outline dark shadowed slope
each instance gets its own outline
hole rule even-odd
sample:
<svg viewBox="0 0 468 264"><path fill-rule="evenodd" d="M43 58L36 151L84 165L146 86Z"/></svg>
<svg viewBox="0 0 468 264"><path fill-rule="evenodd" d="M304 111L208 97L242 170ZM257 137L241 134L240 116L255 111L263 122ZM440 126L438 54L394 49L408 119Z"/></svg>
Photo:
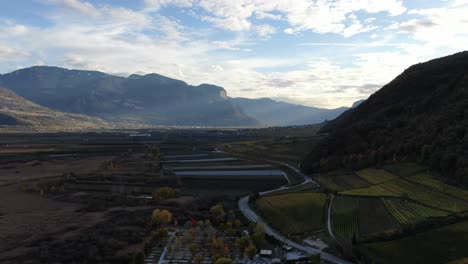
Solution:
<svg viewBox="0 0 468 264"><path fill-rule="evenodd" d="M12 126L27 127L35 129L62 130L94 129L101 128L107 128L111 126L108 123L99 118L76 114L66 113L52 110L38 105L27 100L4 88L0 88L0 126Z"/></svg>
<svg viewBox="0 0 468 264"><path fill-rule="evenodd" d="M70 70L54 67L40 67L39 66L19 70L0 76L0 85L33 102L56 110L96 116L115 122L160 125L196 125L219 126L249 126L256 125L257 121L247 115L230 101L222 87L204 84L197 86L191 86L182 81L173 79L156 74L140 75L132 75L127 78L115 76L95 71Z"/></svg>
<svg viewBox="0 0 468 264"><path fill-rule="evenodd" d="M468 51L412 66L356 108L348 111L335 120L327 124L322 130L331 134L315 148L302 164L304 171L309 172L326 171L345 166L355 168L382 164L387 162L412 161L425 163L433 170L448 178L454 182L468 184Z"/></svg>
<svg viewBox="0 0 468 264"><path fill-rule="evenodd" d="M232 98L233 102L243 109L247 115L251 116L259 121L263 125L276 126L300 125L321 123L327 120L332 120L348 109L345 107L334 109L325 109L313 107L310 107L282 102L275 101L267 98L258 99L236 98Z"/></svg>

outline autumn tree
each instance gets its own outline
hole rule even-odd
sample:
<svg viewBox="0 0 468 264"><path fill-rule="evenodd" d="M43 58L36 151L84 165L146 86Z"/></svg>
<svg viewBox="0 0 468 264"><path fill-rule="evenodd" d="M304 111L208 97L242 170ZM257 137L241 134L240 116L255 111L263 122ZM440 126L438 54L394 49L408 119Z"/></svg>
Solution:
<svg viewBox="0 0 468 264"><path fill-rule="evenodd" d="M152 218L153 222L157 225L165 225L169 224L172 220L172 213L169 211L165 209L161 210L159 209L155 209L152 214Z"/></svg>

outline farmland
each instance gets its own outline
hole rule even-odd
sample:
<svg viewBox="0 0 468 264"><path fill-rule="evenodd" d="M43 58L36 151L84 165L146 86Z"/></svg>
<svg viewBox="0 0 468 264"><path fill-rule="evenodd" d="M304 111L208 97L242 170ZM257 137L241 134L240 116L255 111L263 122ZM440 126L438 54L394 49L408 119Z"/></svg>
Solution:
<svg viewBox="0 0 468 264"><path fill-rule="evenodd" d="M427 220L433 218L439 218L448 216L449 214L448 212L434 209L430 208L411 202L406 201L399 199L383 199L384 203L387 208L391 213L398 221L402 225L411 225L419 223Z"/></svg>
<svg viewBox="0 0 468 264"><path fill-rule="evenodd" d="M332 212L332 223L333 229L337 236L349 239L359 235L359 216L358 211L359 209L358 200L353 198L349 199L345 198L337 197L333 203Z"/></svg>
<svg viewBox="0 0 468 264"><path fill-rule="evenodd" d="M468 190L463 190L465 189L458 188L452 185L449 185L424 173L421 173L417 174L407 178L410 181L415 183L424 185L428 187L447 194L461 200L467 201L468 203Z"/></svg>
<svg viewBox="0 0 468 264"><path fill-rule="evenodd" d="M427 168L421 165L414 163L398 163L396 164L390 164L383 166L383 169L395 175L397 175L401 177L406 177L411 176L418 173L423 172L427 170Z"/></svg>
<svg viewBox="0 0 468 264"><path fill-rule="evenodd" d="M347 239L364 239L384 233L394 232L398 230L398 226L391 215L388 212L380 199L367 199L347 197L337 197L333 203L332 212L332 222L334 230L339 237Z"/></svg>
<svg viewBox="0 0 468 264"><path fill-rule="evenodd" d="M296 234L312 232L322 229L324 226L324 206L326 202L326 195L322 193L295 193L293 194L288 194L274 195L257 199L256 202L257 209L267 222L271 223L272 226L279 230L284 234Z"/></svg>
<svg viewBox="0 0 468 264"><path fill-rule="evenodd" d="M382 169L378 169L368 168L369 169L364 169L356 172L357 175L371 184L378 184L392 180L396 179L399 177Z"/></svg>
<svg viewBox="0 0 468 264"><path fill-rule="evenodd" d="M453 212L462 212L468 210L468 203L463 200L453 197L448 193L439 191L430 187L408 181L404 179L397 179L366 188L345 191L341 194L351 195L370 196L382 196L405 197L429 206L432 206L440 209L444 209Z"/></svg>
<svg viewBox="0 0 468 264"><path fill-rule="evenodd" d="M371 186L368 182L363 179L352 173L340 171L334 171L336 172L331 172L323 174L317 175L314 177L326 190L335 191L342 191L351 189L364 188Z"/></svg>
<svg viewBox="0 0 468 264"><path fill-rule="evenodd" d="M226 151L244 155L245 156L254 159L260 157L290 164L291 165L297 166L308 153L310 149L317 143L321 136L310 136L308 137L278 138L260 141L253 141L230 143L225 145L224 147Z"/></svg>
<svg viewBox="0 0 468 264"><path fill-rule="evenodd" d="M252 190L257 192L277 188L288 183L288 177L284 171L275 168L269 164L261 164L236 158L231 158L219 153L213 153L192 152L190 155L182 154L177 155L173 151L171 155L162 155L163 160L162 164L163 170L171 174L180 181L183 193L189 195L209 195L219 193L220 189L232 195L238 195L245 194Z"/></svg>
<svg viewBox="0 0 468 264"><path fill-rule="evenodd" d="M371 257L377 263L403 263L401 264L426 263L431 264L446 263L466 258L466 241L468 241L468 221L453 224L400 239L384 242L380 242L365 244L358 247Z"/></svg>

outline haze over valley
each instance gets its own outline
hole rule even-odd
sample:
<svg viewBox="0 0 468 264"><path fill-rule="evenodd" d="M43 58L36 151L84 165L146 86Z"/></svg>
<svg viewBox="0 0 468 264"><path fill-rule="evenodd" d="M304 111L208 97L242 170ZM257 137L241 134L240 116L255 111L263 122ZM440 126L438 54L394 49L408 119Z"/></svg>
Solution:
<svg viewBox="0 0 468 264"><path fill-rule="evenodd" d="M348 264L459 264L468 263L468 46L468 0L417 1L403 0L267 0L26 0L3 2L0 9L0 264L80 263L158 264L266 264L283 263Z"/></svg>

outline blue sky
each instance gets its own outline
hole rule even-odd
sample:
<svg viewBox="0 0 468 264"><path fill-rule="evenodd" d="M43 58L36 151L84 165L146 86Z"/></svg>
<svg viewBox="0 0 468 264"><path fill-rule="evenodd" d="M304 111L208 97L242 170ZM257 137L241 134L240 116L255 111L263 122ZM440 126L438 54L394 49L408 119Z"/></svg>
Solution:
<svg viewBox="0 0 468 264"><path fill-rule="evenodd" d="M464 50L468 44L468 0L442 0L438 1L416 0L406 1L390 0L161 0L20 0L3 2L0 11L0 74L35 65L54 65L68 68L97 70L120 75L154 72L185 81L190 84L210 83L223 86L233 98L239 96L254 98L265 97L312 106L331 108L350 105L355 101L367 97L412 64Z"/></svg>

